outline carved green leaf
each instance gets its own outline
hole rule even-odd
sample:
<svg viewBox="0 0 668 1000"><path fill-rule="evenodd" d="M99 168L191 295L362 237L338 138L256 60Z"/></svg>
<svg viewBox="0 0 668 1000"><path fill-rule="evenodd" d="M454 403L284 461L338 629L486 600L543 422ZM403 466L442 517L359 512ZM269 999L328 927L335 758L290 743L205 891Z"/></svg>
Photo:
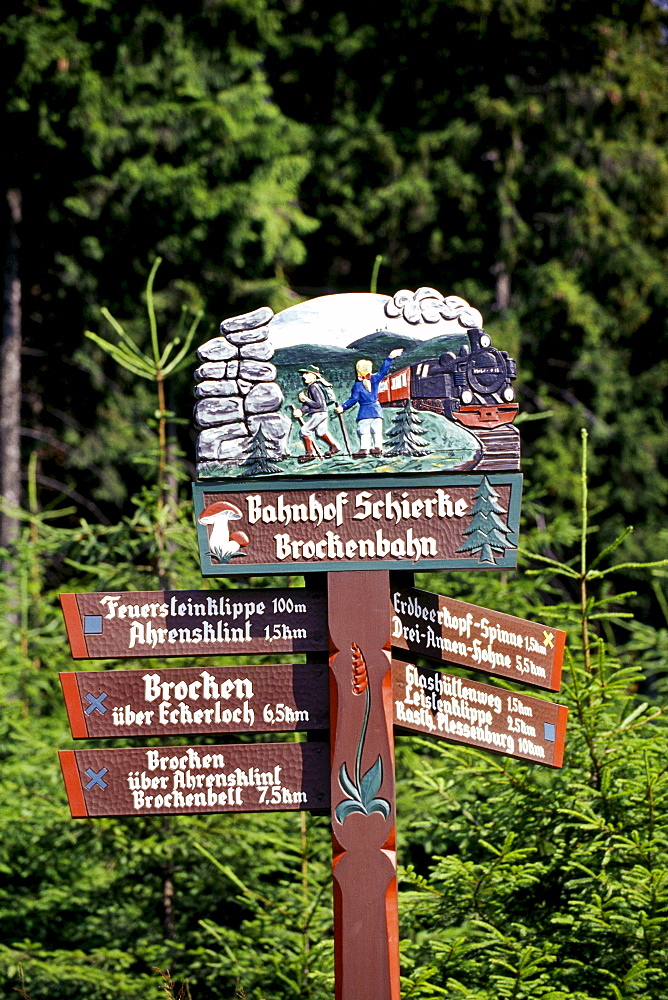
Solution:
<svg viewBox="0 0 668 1000"><path fill-rule="evenodd" d="M359 790L350 777L347 771L346 763L344 762L339 771L339 782L344 792L359 802L362 801Z"/></svg>
<svg viewBox="0 0 668 1000"><path fill-rule="evenodd" d="M349 799L345 799L336 807L335 816L338 822L342 825L347 816L353 813L359 813L366 814L366 809L360 802Z"/></svg>
<svg viewBox="0 0 668 1000"><path fill-rule="evenodd" d="M381 787L383 776L382 760L380 754L376 762L363 776L361 780L361 801L367 806L370 800L374 799Z"/></svg>
<svg viewBox="0 0 668 1000"><path fill-rule="evenodd" d="M367 804L366 809L368 815L374 812L380 812L386 820L389 816L391 811L390 803L386 800L381 798L374 798Z"/></svg>

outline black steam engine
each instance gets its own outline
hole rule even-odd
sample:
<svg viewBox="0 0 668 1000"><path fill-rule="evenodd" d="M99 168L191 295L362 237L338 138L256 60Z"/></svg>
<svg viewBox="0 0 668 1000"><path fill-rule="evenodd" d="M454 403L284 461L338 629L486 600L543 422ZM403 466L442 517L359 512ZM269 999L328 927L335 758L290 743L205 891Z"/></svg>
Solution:
<svg viewBox="0 0 668 1000"><path fill-rule="evenodd" d="M516 362L504 351L497 350L483 329L467 329L469 343L462 345L458 355L451 351L444 352L436 359L416 362L387 377L379 387L379 403L396 407L409 398L416 409L434 412L473 428L492 428L513 421L518 411L511 382L516 378Z"/></svg>

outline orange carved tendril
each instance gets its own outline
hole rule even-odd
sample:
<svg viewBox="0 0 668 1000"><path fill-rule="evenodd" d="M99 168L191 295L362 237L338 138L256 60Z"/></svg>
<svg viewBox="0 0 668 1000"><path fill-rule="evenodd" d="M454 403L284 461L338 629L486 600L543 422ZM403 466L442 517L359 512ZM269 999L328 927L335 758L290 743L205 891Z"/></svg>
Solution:
<svg viewBox="0 0 668 1000"><path fill-rule="evenodd" d="M354 695L360 695L367 689L369 681L366 663L360 648L356 643L352 643L351 647L352 655L352 687Z"/></svg>

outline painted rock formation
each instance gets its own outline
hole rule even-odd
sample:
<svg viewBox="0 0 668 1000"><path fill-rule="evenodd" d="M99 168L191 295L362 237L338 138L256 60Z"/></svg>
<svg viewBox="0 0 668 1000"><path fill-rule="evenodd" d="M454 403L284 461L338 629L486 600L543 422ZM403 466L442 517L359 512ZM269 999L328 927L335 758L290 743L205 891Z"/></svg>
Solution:
<svg viewBox="0 0 668 1000"><path fill-rule="evenodd" d="M276 379L276 367L270 362L275 351L268 338L268 325L274 314L268 306L228 319L221 323L219 335L198 348L197 354L202 364L195 370L196 388L195 420L200 430L197 441L198 472L211 470L220 462L235 462L241 465L249 454L251 443L260 426L268 458L280 459L286 455L291 422L280 410L284 403L284 395Z"/></svg>

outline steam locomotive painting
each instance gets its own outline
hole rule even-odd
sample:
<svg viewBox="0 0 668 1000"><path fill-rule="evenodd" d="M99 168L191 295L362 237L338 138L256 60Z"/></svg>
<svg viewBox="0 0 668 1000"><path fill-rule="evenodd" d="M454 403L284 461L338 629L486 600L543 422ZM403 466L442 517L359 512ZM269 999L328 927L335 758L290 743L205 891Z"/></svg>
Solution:
<svg viewBox="0 0 668 1000"><path fill-rule="evenodd" d="M483 329L471 328L467 330L469 344L462 345L458 355L451 351L444 352L436 359L416 362L387 377L380 385L378 398L381 405L400 406L409 398L416 409L434 412L473 429L494 428L513 421L518 411L518 404L514 402L515 394L511 383L516 377L516 362L505 352L494 348L490 337Z"/></svg>

